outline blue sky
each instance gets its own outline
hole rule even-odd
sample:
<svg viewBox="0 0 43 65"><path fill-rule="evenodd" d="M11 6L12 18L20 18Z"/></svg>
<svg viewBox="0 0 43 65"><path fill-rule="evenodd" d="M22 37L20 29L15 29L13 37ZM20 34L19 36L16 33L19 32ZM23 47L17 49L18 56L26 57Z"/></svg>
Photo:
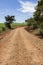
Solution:
<svg viewBox="0 0 43 65"><path fill-rule="evenodd" d="M16 19L16 22L23 22L26 21L24 20L33 16L33 12L35 11L35 7L37 3L37 0L0 0L0 22L5 22L4 16L5 17L7 15L14 15Z"/></svg>

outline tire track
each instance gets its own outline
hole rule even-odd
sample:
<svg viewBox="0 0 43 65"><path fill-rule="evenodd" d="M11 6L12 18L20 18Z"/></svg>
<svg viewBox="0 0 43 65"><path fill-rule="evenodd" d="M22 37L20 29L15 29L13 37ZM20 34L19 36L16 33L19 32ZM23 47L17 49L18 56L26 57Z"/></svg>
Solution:
<svg viewBox="0 0 43 65"><path fill-rule="evenodd" d="M43 46L41 45L41 47L40 47L39 41L41 42L42 45L43 42L40 41L38 38L38 42L36 43L35 42L37 41L37 38L32 35L26 31L25 31L23 27L22 28L17 28L17 29L15 29L15 30L11 31L10 35L9 33L8 36L1 40L1 42L0 42L0 65L43 65L43 51L42 50L43 49ZM36 44L38 44L37 46ZM39 48L41 49L39 50ZM42 47L42 48L41 48Z"/></svg>

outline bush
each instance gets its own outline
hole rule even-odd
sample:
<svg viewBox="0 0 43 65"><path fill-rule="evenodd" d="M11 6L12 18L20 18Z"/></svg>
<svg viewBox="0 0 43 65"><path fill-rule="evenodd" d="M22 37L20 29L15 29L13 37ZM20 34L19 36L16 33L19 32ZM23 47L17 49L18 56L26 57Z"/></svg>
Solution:
<svg viewBox="0 0 43 65"><path fill-rule="evenodd" d="M2 31L5 31L6 30L5 27L2 27Z"/></svg>
<svg viewBox="0 0 43 65"><path fill-rule="evenodd" d="M33 21L31 25L32 29L37 29L38 27L37 23L34 21L34 23Z"/></svg>
<svg viewBox="0 0 43 65"><path fill-rule="evenodd" d="M5 26L9 29L11 29L11 24L5 22Z"/></svg>
<svg viewBox="0 0 43 65"><path fill-rule="evenodd" d="M40 26L40 34L43 38L43 23L41 23Z"/></svg>

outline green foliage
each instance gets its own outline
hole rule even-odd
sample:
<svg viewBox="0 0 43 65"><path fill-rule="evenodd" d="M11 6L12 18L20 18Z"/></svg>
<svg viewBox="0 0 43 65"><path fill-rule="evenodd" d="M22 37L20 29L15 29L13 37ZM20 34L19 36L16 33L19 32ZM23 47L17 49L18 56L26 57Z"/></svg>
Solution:
<svg viewBox="0 0 43 65"><path fill-rule="evenodd" d="M11 28L21 27L22 26L26 26L28 24L24 23L12 23L11 26ZM4 23L0 23L0 33L5 32L3 31L9 30Z"/></svg>
<svg viewBox="0 0 43 65"><path fill-rule="evenodd" d="M36 10L34 14L34 18L38 25L40 30L39 33L40 31L41 36L43 36L43 0L39 0L37 5Z"/></svg>
<svg viewBox="0 0 43 65"><path fill-rule="evenodd" d="M43 36L43 23L41 23L40 26L40 31L39 31L41 36Z"/></svg>
<svg viewBox="0 0 43 65"><path fill-rule="evenodd" d="M6 16L5 17L6 22L10 24L11 23L14 21L15 21L15 16L8 16L10 15Z"/></svg>
<svg viewBox="0 0 43 65"><path fill-rule="evenodd" d="M11 29L11 24L14 20L15 22L15 16L11 16L7 15L9 16L5 16L5 20L6 20L5 24L7 28Z"/></svg>
<svg viewBox="0 0 43 65"><path fill-rule="evenodd" d="M28 24L24 23L12 23L11 25L13 28L18 27L26 26Z"/></svg>
<svg viewBox="0 0 43 65"><path fill-rule="evenodd" d="M35 22L36 20L39 25L43 20L43 0L39 0L37 6L36 5L36 10L34 14L34 16Z"/></svg>
<svg viewBox="0 0 43 65"><path fill-rule="evenodd" d="M35 9L37 10L34 12L33 18L31 18L24 21L27 22L28 26L31 26L32 29L36 29L39 30L40 35L43 36L43 0L38 0L38 3Z"/></svg>
<svg viewBox="0 0 43 65"><path fill-rule="evenodd" d="M0 33L6 29L5 24L4 23L0 23Z"/></svg>
<svg viewBox="0 0 43 65"><path fill-rule="evenodd" d="M36 29L38 27L36 22L35 22L34 18L31 18L24 21L28 23L26 24L32 28L30 29Z"/></svg>
<svg viewBox="0 0 43 65"><path fill-rule="evenodd" d="M33 30L37 28L38 28L37 23L34 21L33 21L31 26Z"/></svg>

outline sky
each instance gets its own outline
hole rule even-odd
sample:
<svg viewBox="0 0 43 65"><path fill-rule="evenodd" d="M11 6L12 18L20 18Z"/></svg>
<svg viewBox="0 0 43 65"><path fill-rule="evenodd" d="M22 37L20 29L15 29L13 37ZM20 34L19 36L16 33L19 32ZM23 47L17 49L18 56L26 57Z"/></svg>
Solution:
<svg viewBox="0 0 43 65"><path fill-rule="evenodd" d="M14 15L17 23L18 21L19 23L23 22L27 19L33 16L33 12L35 12L35 7L37 4L37 0L0 0L0 22L5 22L5 16L10 15Z"/></svg>

